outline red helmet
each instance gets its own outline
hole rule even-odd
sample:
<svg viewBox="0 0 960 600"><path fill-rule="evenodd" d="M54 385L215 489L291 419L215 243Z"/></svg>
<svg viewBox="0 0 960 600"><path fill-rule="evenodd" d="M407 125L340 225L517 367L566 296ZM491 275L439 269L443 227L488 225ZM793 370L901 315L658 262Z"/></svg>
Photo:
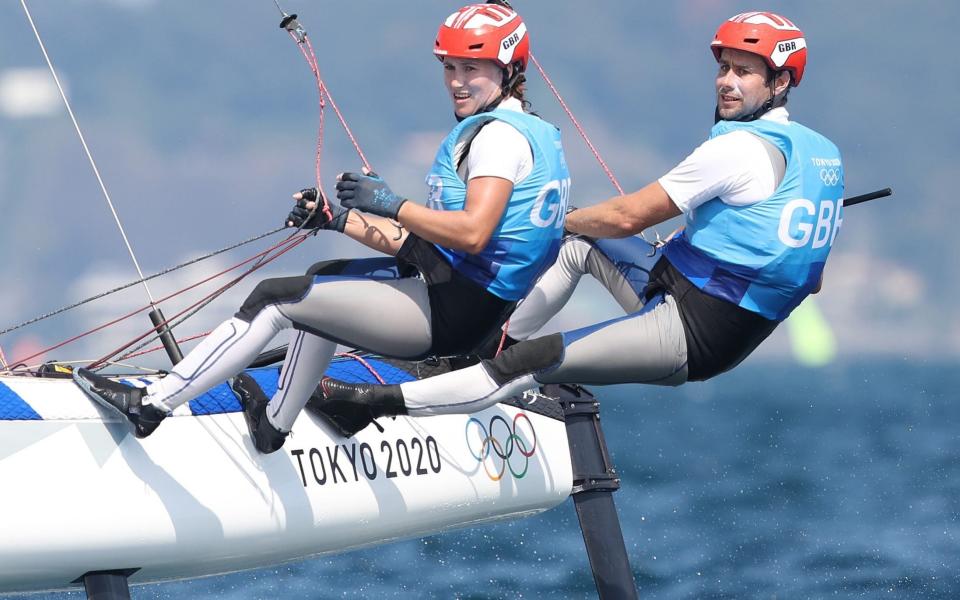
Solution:
<svg viewBox="0 0 960 600"><path fill-rule="evenodd" d="M472 58L493 60L505 68L509 65L518 63L518 71L524 71L529 57L529 40L525 24L518 14L512 10L496 4L476 4L467 6L450 15L440 27L435 42L434 53L441 60L446 56L462 58Z"/></svg>
<svg viewBox="0 0 960 600"><path fill-rule="evenodd" d="M723 48L737 49L762 56L773 71L788 70L791 74L791 86L798 86L803 75L807 57L807 51L804 35L794 23L779 15L769 12L746 12L734 16L720 26L711 44L711 48L718 62Z"/></svg>

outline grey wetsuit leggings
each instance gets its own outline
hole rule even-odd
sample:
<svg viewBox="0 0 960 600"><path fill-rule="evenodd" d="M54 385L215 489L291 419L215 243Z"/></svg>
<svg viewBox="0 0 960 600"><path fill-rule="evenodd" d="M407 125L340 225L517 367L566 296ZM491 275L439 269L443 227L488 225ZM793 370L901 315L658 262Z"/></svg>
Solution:
<svg viewBox="0 0 960 600"><path fill-rule="evenodd" d="M508 331L513 338L524 339L541 327L567 302L582 275L589 273L606 287L628 315L577 330L520 342L494 358L469 368L420 381L400 384L410 415L474 412L543 383L571 383L596 384L642 383L660 385L679 385L687 380L687 350L684 330L675 299L659 291L648 299L646 294L651 272L661 253L639 238L595 241L577 237L564 239L557 261L542 276L533 290L518 306L511 318Z"/></svg>
<svg viewBox="0 0 960 600"><path fill-rule="evenodd" d="M338 343L368 350L391 357L412 359L425 357L433 350L435 339L432 318L438 300L443 307L445 299L431 293L431 287L421 277L403 273L395 258L382 258L320 263L310 271L330 265L337 266L335 275L310 272L304 276L267 279L258 284L236 315L219 326L196 347L165 377L147 388L147 401L169 411L207 391L243 370L280 331L291 328L291 335L277 390L267 408L267 415L273 426L288 432L329 365ZM472 333L459 337L486 335L503 323L507 311L496 312L498 304L485 299L483 290L459 283L454 274L454 281L439 284L448 297L460 291L475 299L472 312L470 302L464 302L464 310L483 323L470 323L466 326ZM479 345L482 336L472 342Z"/></svg>

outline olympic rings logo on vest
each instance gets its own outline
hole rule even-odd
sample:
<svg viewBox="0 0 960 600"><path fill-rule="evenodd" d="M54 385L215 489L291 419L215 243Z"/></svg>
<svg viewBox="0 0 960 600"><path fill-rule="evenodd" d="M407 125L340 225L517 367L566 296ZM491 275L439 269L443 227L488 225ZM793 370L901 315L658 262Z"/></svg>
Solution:
<svg viewBox="0 0 960 600"><path fill-rule="evenodd" d="M820 177L825 186L834 186L839 183L840 175L839 169L831 168L824 168L820 170Z"/></svg>
<svg viewBox="0 0 960 600"><path fill-rule="evenodd" d="M536 451L537 445L536 432L530 419L524 412L516 413L511 423L503 415L493 415L486 427L478 418L472 417L467 421L465 429L466 442L471 455L482 465L488 477L493 481L500 481L508 469L515 478L520 479L526 475L529 467L530 459Z"/></svg>

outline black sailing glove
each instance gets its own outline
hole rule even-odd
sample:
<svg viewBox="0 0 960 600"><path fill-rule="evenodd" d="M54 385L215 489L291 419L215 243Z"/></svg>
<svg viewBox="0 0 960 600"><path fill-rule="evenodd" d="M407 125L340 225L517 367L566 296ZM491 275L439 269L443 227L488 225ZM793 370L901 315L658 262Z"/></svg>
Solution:
<svg viewBox="0 0 960 600"><path fill-rule="evenodd" d="M366 175L348 172L340 174L337 186L337 197L344 207L352 208L391 219L397 220L399 211L403 203L408 200L395 194L380 177L374 174Z"/></svg>
<svg viewBox="0 0 960 600"><path fill-rule="evenodd" d="M338 205L328 202L323 194L318 194L317 188L306 188L293 195L298 202L288 215L286 221L286 225L306 229L315 229L319 228L343 232L346 224L348 215L350 211ZM320 195L320 202L316 200Z"/></svg>

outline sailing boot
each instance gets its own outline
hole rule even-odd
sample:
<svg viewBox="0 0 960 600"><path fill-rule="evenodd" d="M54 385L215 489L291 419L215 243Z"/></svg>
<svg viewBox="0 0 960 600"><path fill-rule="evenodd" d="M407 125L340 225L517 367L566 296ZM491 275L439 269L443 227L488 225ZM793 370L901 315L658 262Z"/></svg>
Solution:
<svg viewBox="0 0 960 600"><path fill-rule="evenodd" d="M76 383L88 396L99 404L122 416L133 425L135 436L139 438L145 438L155 430L166 416L165 412L151 404L143 404L144 389L130 386L96 374L85 368L81 368L74 371L73 378Z"/></svg>
<svg viewBox="0 0 960 600"><path fill-rule="evenodd" d="M248 430L257 450L265 455L280 450L289 432L282 432L274 427L269 421L266 415L266 409L269 401L254 378L245 373L241 373L233 379L232 388L240 400Z"/></svg>
<svg viewBox="0 0 960 600"><path fill-rule="evenodd" d="M377 418L387 416L406 415L407 411L399 385L352 384L325 377L307 403L307 409L325 419L331 424L345 437L351 437L365 428Z"/></svg>

